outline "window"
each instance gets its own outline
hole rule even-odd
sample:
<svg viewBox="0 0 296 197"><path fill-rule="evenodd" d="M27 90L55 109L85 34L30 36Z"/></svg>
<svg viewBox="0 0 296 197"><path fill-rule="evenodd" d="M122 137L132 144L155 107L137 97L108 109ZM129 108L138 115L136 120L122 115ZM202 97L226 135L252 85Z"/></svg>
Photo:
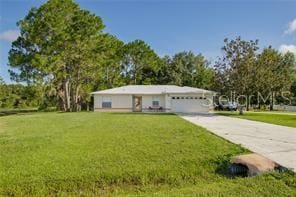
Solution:
<svg viewBox="0 0 296 197"><path fill-rule="evenodd" d="M152 106L155 107L159 107L159 101L152 101Z"/></svg>
<svg viewBox="0 0 296 197"><path fill-rule="evenodd" d="M172 97L172 99L175 99L175 97Z"/></svg>
<svg viewBox="0 0 296 197"><path fill-rule="evenodd" d="M102 108L112 108L112 101L111 97L102 97Z"/></svg>
<svg viewBox="0 0 296 197"><path fill-rule="evenodd" d="M176 97L176 99L179 99L179 97Z"/></svg>
<svg viewBox="0 0 296 197"><path fill-rule="evenodd" d="M155 107L159 107L160 100L159 97L153 96L152 99L152 106Z"/></svg>

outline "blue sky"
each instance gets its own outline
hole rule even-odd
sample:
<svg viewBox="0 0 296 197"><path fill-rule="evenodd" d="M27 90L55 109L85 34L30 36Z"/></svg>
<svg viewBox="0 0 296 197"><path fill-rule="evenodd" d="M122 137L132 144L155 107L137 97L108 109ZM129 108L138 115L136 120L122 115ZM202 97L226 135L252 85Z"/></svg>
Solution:
<svg viewBox="0 0 296 197"><path fill-rule="evenodd" d="M120 39L126 42L137 39L141 39L145 41L161 56L166 54L171 55L178 52L186 50L190 50L196 53L202 53L212 62L220 56L224 38L234 38L240 35L244 39L259 39L261 48L270 45L276 48L284 51L288 50L296 52L296 1L249 1L245 0L235 1L200 1L196 0L174 1L163 0L158 1L154 0L150 1L146 0L138 1L133 0L111 1L90 0L80 1L77 0L81 8L89 10L102 18L106 26L105 31L117 36ZM0 0L0 75L6 82L10 82L7 63L8 52L11 46L11 41L18 35L18 29L15 23L24 17L32 6L38 6L46 1L42 0Z"/></svg>

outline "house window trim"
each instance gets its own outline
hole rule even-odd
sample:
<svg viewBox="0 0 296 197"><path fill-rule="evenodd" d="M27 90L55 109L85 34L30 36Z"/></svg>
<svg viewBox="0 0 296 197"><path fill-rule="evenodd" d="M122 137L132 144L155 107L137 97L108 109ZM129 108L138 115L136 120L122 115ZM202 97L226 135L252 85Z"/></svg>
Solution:
<svg viewBox="0 0 296 197"><path fill-rule="evenodd" d="M104 109L108 109L112 108L112 98L107 96L103 96L102 99L101 105L102 103L101 107Z"/></svg>
<svg viewBox="0 0 296 197"><path fill-rule="evenodd" d="M152 99L152 107L160 107L160 98L157 96L153 96ZM153 103L155 102L159 103L156 105Z"/></svg>

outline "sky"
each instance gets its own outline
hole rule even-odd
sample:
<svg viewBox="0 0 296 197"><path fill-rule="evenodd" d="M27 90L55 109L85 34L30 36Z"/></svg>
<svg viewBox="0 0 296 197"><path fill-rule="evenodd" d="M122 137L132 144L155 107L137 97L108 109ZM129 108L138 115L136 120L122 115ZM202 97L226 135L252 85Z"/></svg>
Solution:
<svg viewBox="0 0 296 197"><path fill-rule="evenodd" d="M79 4L81 8L86 9L101 17L106 27L105 31L114 35L125 42L127 42L137 39L141 39L148 43L156 52L159 56L170 55L183 51L192 51L196 53L202 53L213 63L218 57L222 55L221 50L225 38L233 39L239 35L246 40L251 40L259 39L259 45L261 49L270 45L284 52L289 51L296 52L296 1L254 0L224 0L212 0L208 1L204 0L142 0L138 1L134 0L76 0L75 2ZM11 47L11 43L19 34L19 29L15 23L25 17L31 7L37 7L44 3L44 0L0 0L0 75L7 83L11 83L8 71L8 52Z"/></svg>

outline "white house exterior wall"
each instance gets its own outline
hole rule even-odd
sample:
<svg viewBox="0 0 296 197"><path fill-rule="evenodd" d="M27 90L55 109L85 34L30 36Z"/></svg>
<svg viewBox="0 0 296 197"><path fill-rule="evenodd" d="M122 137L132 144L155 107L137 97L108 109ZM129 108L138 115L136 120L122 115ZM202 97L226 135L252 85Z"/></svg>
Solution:
<svg viewBox="0 0 296 197"><path fill-rule="evenodd" d="M149 107L153 107L152 106L153 97L158 97L159 99L159 106L163 108L164 110L165 108L165 95L142 95L142 111L149 111ZM140 94L139 96L141 96Z"/></svg>
<svg viewBox="0 0 296 197"><path fill-rule="evenodd" d="M159 102L159 106L163 108L165 112L173 112L196 113L201 113L208 112L212 107L212 100L213 94L209 94L205 95L200 93L201 94L169 94L147 95L126 95L114 94L110 95L106 94L102 95L94 95L94 111L118 111L133 112L133 96L142 96L142 111L145 112L152 111L148 108L152 106L152 102L154 97L158 97ZM112 104L111 108L102 108L103 97L110 97L106 99L112 98L111 99ZM190 97L187 100L186 97ZM176 99L171 99L174 97ZM179 97L179 99L176 98Z"/></svg>
<svg viewBox="0 0 296 197"><path fill-rule="evenodd" d="M132 110L132 96L130 95L94 95L94 111L124 111L131 112ZM111 97L112 104L112 108L102 108L102 98L104 97Z"/></svg>

